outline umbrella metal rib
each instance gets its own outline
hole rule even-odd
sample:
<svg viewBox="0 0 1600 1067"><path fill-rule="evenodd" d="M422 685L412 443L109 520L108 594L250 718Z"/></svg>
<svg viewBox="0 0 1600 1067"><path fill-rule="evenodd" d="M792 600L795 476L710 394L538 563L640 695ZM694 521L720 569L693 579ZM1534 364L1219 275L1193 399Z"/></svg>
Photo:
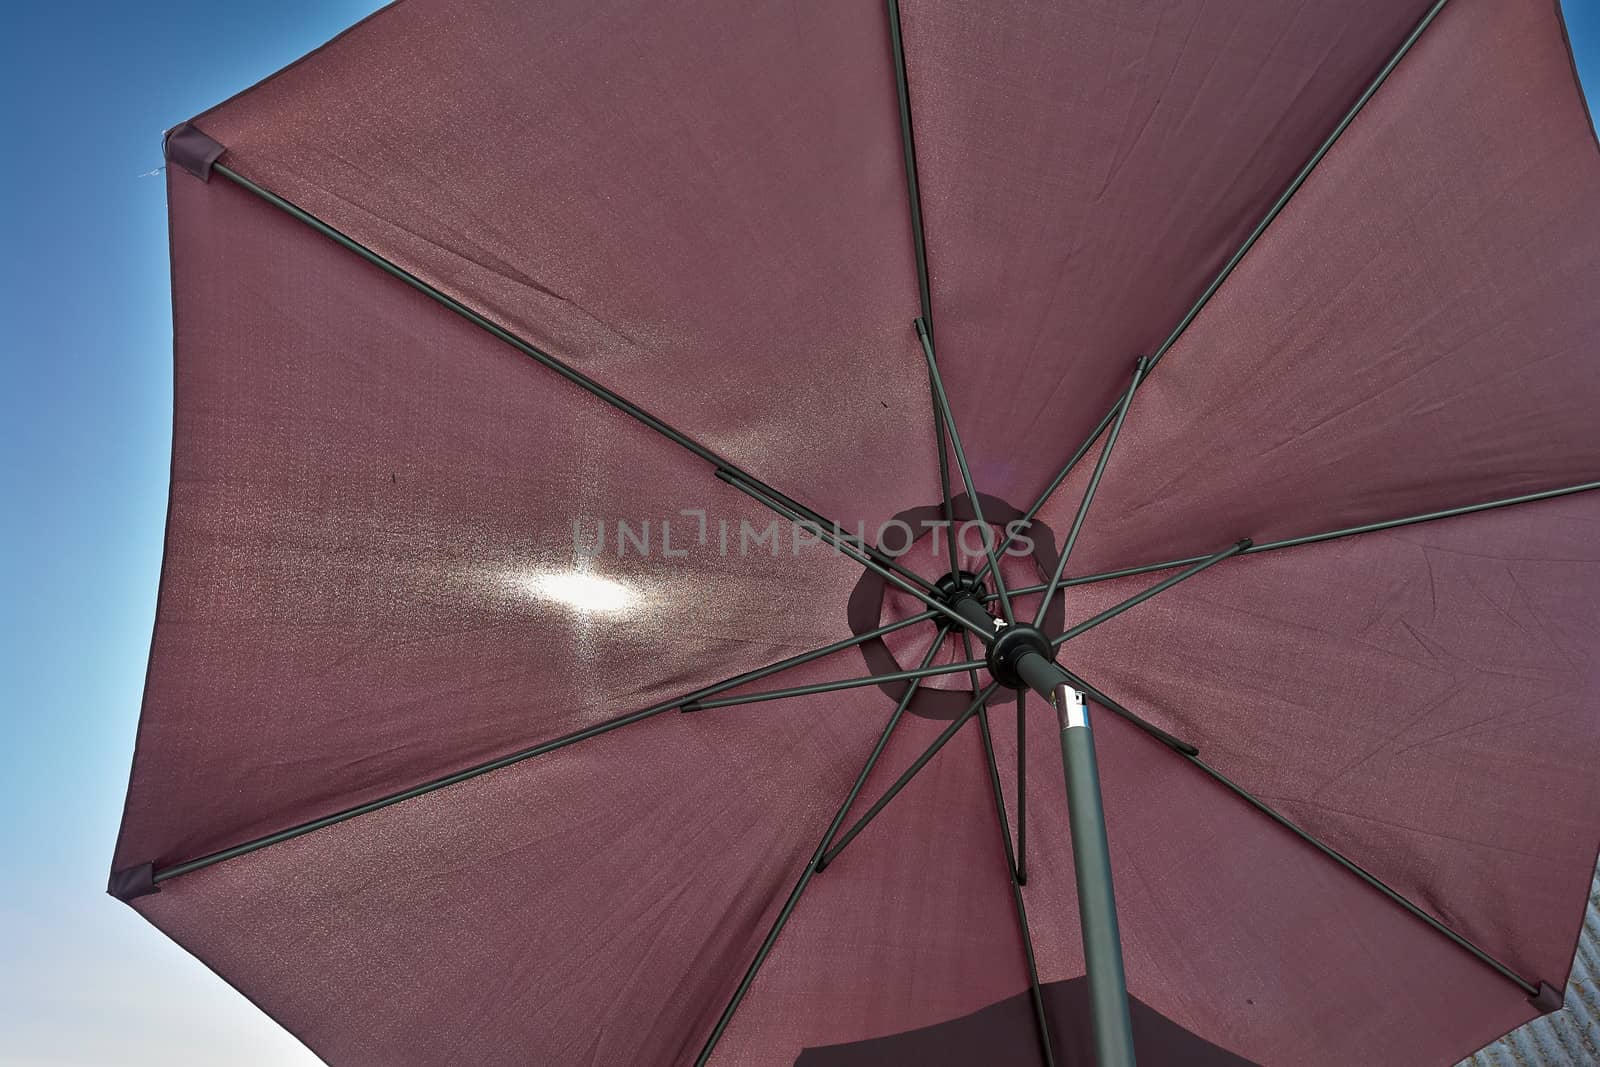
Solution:
<svg viewBox="0 0 1600 1067"><path fill-rule="evenodd" d="M954 511L946 443L945 419L938 405L935 401L932 405L935 445L941 494L941 514L945 525L946 545L950 575L957 576L961 569L955 535ZM932 380L930 376L930 394L932 389Z"/></svg>
<svg viewBox="0 0 1600 1067"><path fill-rule="evenodd" d="M887 0L892 51L895 70L897 103L902 137L902 148L918 287L921 316L931 330L932 316L931 293L913 133L898 0ZM948 460L946 452L944 419L936 403L933 413L943 515L947 530L947 545L951 575L959 572L959 560L952 532L954 519Z"/></svg>
<svg viewBox="0 0 1600 1067"><path fill-rule="evenodd" d="M1201 758L1195 745L1169 745L1193 765L1233 793L1392 901L1517 986L1531 998L1540 993L1540 985L1521 976L1507 965L1433 916L1364 868L1305 829ZM1133 714L1099 690L1076 678L1073 684L1078 685L1109 709L1125 717L1134 718Z"/></svg>
<svg viewBox="0 0 1600 1067"><path fill-rule="evenodd" d="M1462 935L1450 928L1365 869L1300 826L1196 755L1185 754L1188 761L1255 808L1381 893L1386 897L1514 984L1531 998L1540 995L1540 985L1524 978L1504 963Z"/></svg>
<svg viewBox="0 0 1600 1067"><path fill-rule="evenodd" d="M1128 709L1069 669L1056 664L1072 686L1130 723L1138 727L1168 747L1184 755L1198 755L1199 749L1192 744L1176 737Z"/></svg>
<svg viewBox="0 0 1600 1067"><path fill-rule="evenodd" d="M886 723L876 743L801 874L719 1018L696 1060L696 1067L704 1067L753 983L757 973L768 956L814 874L820 870L823 857L886 747L891 734L907 709L919 685L919 679L913 679ZM924 668L930 664L950 631L948 624L942 624L921 663Z"/></svg>
<svg viewBox="0 0 1600 1067"><path fill-rule="evenodd" d="M691 700L680 707L683 712L692 712L838 691L876 685L887 682L905 681L976 670L987 665L983 659L966 661L812 684L784 689L764 691L712 700Z"/></svg>
<svg viewBox="0 0 1600 1067"><path fill-rule="evenodd" d="M916 319L914 325L927 362L935 406L954 452L973 514L980 527L981 539L987 559L987 568L992 572L1005 620L1008 625L1015 622L1009 594L995 552L995 541L981 508L981 504L937 364L931 336L923 320ZM945 444L942 439L937 443L942 453Z"/></svg>
<svg viewBox="0 0 1600 1067"><path fill-rule="evenodd" d="M156 869L152 878L157 883L274 845L515 764L677 708L700 698L708 697L860 645L905 628L933 619L937 613L927 611L877 628L866 633L832 643L729 678L671 700L590 726L372 801L183 862Z"/></svg>
<svg viewBox="0 0 1600 1067"><path fill-rule="evenodd" d="M898 0L886 0L894 68L911 227L922 318L932 326L931 292L919 187L899 5Z"/></svg>
<svg viewBox="0 0 1600 1067"><path fill-rule="evenodd" d="M1573 494L1600 489L1600 480L1582 483L1469 505L1454 507L1391 520L1383 520L1323 533L1295 537L1253 546L1246 550L1246 554L1280 549L1321 542L1366 533L1382 531L1420 523L1459 516L1519 504L1536 502ZM1189 561L1183 560L1163 566L1181 565Z"/></svg>
<svg viewBox="0 0 1600 1067"><path fill-rule="evenodd" d="M915 571L901 565L891 556L862 538L846 534L837 522L827 519L820 514L762 483L751 482L771 495L773 499L801 515L804 520L815 526L828 528L843 540L856 547L876 564L891 571L902 579L910 582L929 594L936 595L938 590L933 583ZM724 468L741 477L747 477L735 468Z"/></svg>
<svg viewBox="0 0 1600 1067"><path fill-rule="evenodd" d="M319 218L218 162L212 165L213 171L305 224L542 365L717 468L734 474L817 525L839 529L839 524L782 493L649 412L516 335L331 226ZM863 544L862 551L879 564L931 592L933 587L925 578L901 567L873 546Z"/></svg>
<svg viewBox="0 0 1600 1067"><path fill-rule="evenodd" d="M814 532L833 547L854 559L886 581L919 600L928 608L976 635L987 645L994 640L992 633L956 612L942 601L899 578L892 572L874 562L849 540L840 538L829 529L812 524ZM772 509L796 522L803 521L802 517L783 504L773 499L755 484L745 480L731 470L718 469L715 473L718 478L764 503Z"/></svg>
<svg viewBox="0 0 1600 1067"><path fill-rule="evenodd" d="M1382 520L1356 526L1263 543L1254 543L1239 551L1237 555L1248 555L1334 540L1366 533L1379 532L1427 522L1467 515L1519 504L1532 503L1600 489L1600 480L1583 483L1392 519ZM1066 578L1060 583L1062 588L1092 584L1205 562L1213 557L1198 555ZM1047 582L1013 589L1015 597L1044 592L1048 587ZM994 594L984 594L982 600L993 601Z"/></svg>
<svg viewBox="0 0 1600 1067"><path fill-rule="evenodd" d="M945 442L944 419L936 403L933 410L936 449L941 491L941 510L946 532L946 543L950 575L956 575L961 569L954 532L954 512Z"/></svg>
<svg viewBox="0 0 1600 1067"><path fill-rule="evenodd" d="M1297 173L1283 192L1201 294L1194 304L1149 359L1152 368L1165 357L1246 255L1280 214L1319 164L1444 8L1450 0L1437 0L1419 22L1340 121Z"/></svg>
<svg viewBox="0 0 1600 1067"><path fill-rule="evenodd" d="M1292 198L1445 7L1449 0L1436 0L1326 138L1318 147L1168 335L1149 358L1149 369L1153 369L1171 350L1242 260L1281 213ZM1051 497L1115 417L1117 408L1114 402L1084 441L1058 472L1008 536L1000 551L1002 556L1017 535L1026 531Z"/></svg>

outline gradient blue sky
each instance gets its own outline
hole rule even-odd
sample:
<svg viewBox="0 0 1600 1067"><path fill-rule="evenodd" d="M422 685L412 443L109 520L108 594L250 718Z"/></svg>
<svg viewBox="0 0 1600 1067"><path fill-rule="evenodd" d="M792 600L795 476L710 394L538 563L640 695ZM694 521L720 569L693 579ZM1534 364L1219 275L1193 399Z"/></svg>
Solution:
<svg viewBox="0 0 1600 1067"><path fill-rule="evenodd" d="M161 131L292 61L380 4L347 0L280 0L272 5L152 2L27 5L9 11L0 67L5 120L3 279L5 346L0 499L13 501L0 518L0 625L0 849L5 877L0 899L0 1063L66 1065L293 1064L318 1062L293 1039L103 890L126 783L156 597L167 486L171 419L171 340ZM1582 74L1600 111L1600 0L1566 0L1568 21Z"/></svg>

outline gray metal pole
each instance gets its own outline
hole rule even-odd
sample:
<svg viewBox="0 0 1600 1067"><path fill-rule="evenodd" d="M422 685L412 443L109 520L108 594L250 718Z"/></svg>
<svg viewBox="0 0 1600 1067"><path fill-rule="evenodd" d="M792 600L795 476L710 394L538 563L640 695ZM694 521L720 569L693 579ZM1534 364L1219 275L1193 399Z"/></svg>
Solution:
<svg viewBox="0 0 1600 1067"><path fill-rule="evenodd" d="M1135 1061L1120 938L1094 744L1083 694L1066 685L1058 686L1054 700L1061 728L1061 741L1083 941L1091 996L1097 1056L1100 1067L1134 1067Z"/></svg>
<svg viewBox="0 0 1600 1067"><path fill-rule="evenodd" d="M1057 664L1038 652L1025 652L1014 663L1020 681L1055 705L1061 727L1061 745L1082 933L1099 1067L1136 1067L1113 884L1096 757L1084 699ZM970 595L957 598L952 608L976 628L997 622Z"/></svg>

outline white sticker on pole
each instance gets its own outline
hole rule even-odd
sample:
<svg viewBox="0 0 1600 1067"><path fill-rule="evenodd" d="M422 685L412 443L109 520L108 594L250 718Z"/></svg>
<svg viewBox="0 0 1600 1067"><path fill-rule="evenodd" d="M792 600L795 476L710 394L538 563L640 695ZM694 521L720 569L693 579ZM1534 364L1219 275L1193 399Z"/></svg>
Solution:
<svg viewBox="0 0 1600 1067"><path fill-rule="evenodd" d="M1088 727L1088 720L1083 693L1068 686L1062 686L1057 689L1058 708L1065 728Z"/></svg>

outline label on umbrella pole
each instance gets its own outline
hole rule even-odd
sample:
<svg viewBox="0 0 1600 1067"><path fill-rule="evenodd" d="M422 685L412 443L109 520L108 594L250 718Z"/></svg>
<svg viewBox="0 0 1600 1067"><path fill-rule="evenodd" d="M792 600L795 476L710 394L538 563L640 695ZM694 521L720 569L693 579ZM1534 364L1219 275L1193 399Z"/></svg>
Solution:
<svg viewBox="0 0 1600 1067"><path fill-rule="evenodd" d="M1056 704L1061 725L1063 729L1088 726L1087 712L1084 700L1084 694L1064 684L1056 690Z"/></svg>

